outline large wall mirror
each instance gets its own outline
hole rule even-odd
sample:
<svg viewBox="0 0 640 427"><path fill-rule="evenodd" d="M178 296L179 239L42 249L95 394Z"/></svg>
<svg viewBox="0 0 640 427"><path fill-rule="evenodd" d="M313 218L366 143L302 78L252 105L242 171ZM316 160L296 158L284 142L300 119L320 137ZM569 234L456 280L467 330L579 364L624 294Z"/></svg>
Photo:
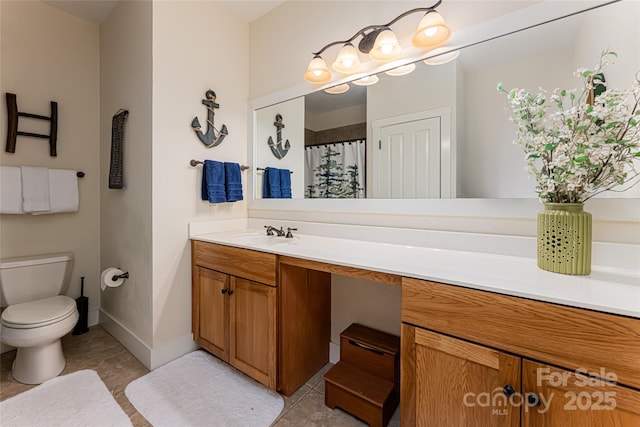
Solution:
<svg viewBox="0 0 640 427"><path fill-rule="evenodd" d="M496 86L501 81L505 88L576 88L581 82L573 74L578 67L592 67L599 58L599 52L608 49L618 52L619 58L604 71L608 87L628 88L640 67L640 18L636 1L624 1L609 4L460 49L456 59L444 63L437 56L427 63L419 60L408 74L380 73L372 77L377 83L370 85L347 83L334 94L320 91L257 110L255 114L254 150L257 168L273 167L291 170L292 198L372 198L395 199L458 198L535 198L535 181L525 171L522 151L512 143L516 126L510 123L504 95L497 93ZM278 158L268 145L269 136L274 141L288 142L290 148L284 157ZM259 172L254 186L256 198L261 198L262 176ZM615 193L614 197L638 197L638 192ZM283 127L277 128L277 115L282 117Z"/></svg>

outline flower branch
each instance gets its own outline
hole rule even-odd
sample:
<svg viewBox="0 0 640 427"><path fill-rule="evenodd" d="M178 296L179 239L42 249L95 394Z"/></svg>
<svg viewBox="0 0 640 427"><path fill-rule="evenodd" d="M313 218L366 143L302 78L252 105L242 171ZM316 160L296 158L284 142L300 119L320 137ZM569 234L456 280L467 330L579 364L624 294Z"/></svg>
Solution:
<svg viewBox="0 0 640 427"><path fill-rule="evenodd" d="M640 161L640 82L637 74L631 89L621 90L616 89L606 90L603 70L618 55L614 52L604 51L595 69L578 69L575 75L582 80L582 92L576 97L576 90L555 89L547 100L546 91L540 88L538 93L531 93L523 89L513 89L507 92L500 83L497 91L507 94L507 101L512 113L511 121L518 124L515 143L523 149L527 168L537 179L536 192L543 201L559 203L581 203L604 191L616 189L626 183L632 183L627 189L638 183L638 165Z"/></svg>

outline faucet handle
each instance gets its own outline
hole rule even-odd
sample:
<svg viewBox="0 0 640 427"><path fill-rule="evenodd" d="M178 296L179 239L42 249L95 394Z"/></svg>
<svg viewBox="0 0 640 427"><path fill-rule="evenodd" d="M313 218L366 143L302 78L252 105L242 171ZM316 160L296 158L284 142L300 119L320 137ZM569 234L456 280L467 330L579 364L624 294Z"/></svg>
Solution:
<svg viewBox="0 0 640 427"><path fill-rule="evenodd" d="M273 231L273 227L268 225L265 225L264 228L266 229L266 233L268 236L272 236L274 235Z"/></svg>
<svg viewBox="0 0 640 427"><path fill-rule="evenodd" d="M285 237L288 238L292 238L294 237L291 231L299 231L297 230L299 229L295 228L288 227L287 229L287 233Z"/></svg>

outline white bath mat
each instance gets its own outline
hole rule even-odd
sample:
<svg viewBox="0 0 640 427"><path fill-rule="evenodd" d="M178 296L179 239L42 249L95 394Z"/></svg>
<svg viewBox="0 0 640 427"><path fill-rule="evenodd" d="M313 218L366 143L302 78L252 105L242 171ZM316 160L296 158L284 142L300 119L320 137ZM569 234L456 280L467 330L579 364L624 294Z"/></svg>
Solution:
<svg viewBox="0 0 640 427"><path fill-rule="evenodd" d="M246 376L225 363L202 351L195 351L173 361L130 383L125 390L125 394L138 411L155 427L170 426L181 426L268 427L277 417L285 405L281 396Z"/></svg>
<svg viewBox="0 0 640 427"><path fill-rule="evenodd" d="M53 378L34 388L6 400L0 403L0 425L7 427L63 426L67 427L78 426L132 426L129 418L115 400L96 372L91 370L82 370L70 374Z"/></svg>

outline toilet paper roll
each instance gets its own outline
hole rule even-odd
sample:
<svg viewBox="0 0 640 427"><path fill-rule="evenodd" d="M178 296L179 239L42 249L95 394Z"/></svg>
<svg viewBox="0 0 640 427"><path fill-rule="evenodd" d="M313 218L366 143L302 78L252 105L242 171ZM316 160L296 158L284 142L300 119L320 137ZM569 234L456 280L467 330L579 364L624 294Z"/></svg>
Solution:
<svg viewBox="0 0 640 427"><path fill-rule="evenodd" d="M115 281L112 279L114 275L120 275L124 273L121 269L113 268L108 268L103 271L101 275L101 288L103 292L107 287L118 287L122 285L125 279L123 278L116 279Z"/></svg>

